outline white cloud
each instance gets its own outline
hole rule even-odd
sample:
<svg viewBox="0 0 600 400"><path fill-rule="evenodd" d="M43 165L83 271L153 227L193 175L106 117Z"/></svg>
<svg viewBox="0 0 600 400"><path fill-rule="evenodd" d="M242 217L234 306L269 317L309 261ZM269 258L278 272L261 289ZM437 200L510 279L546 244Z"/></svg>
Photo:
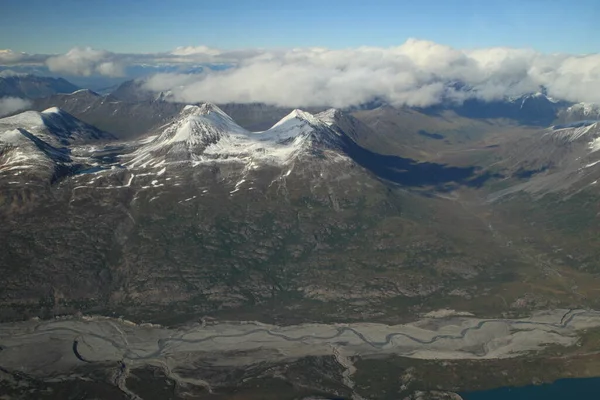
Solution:
<svg viewBox="0 0 600 400"><path fill-rule="evenodd" d="M14 65L37 64L44 61L47 56L43 55L31 54L19 52L15 52L9 49L0 49L0 65L7 65L9 66Z"/></svg>
<svg viewBox="0 0 600 400"><path fill-rule="evenodd" d="M426 106L445 100L462 101L469 96L490 100L538 91L543 86L552 97L572 101L600 102L600 55L543 54L530 49L492 48L462 50L423 40L410 39L400 46L384 48L366 47L338 50L318 48L221 50L205 46L179 47L170 52L149 54L122 54L88 48L75 48L63 55L43 56L0 50L0 65L15 65L22 63L44 62L52 72L73 75L125 76L127 66L140 65L187 69L210 65L227 65L227 69L218 71L206 68L203 73L190 75L174 73L155 75L147 80L145 87L150 90L171 91L174 100L184 102L210 101L215 102L261 102L285 106L330 106L343 107L380 99L395 105ZM460 90L460 85L468 87L470 91Z"/></svg>
<svg viewBox="0 0 600 400"><path fill-rule="evenodd" d="M217 56L221 54L221 51L217 49L211 48L207 46L199 46L195 47L191 46L185 47L178 47L170 53L177 56L205 55L210 56Z"/></svg>
<svg viewBox="0 0 600 400"><path fill-rule="evenodd" d="M526 49L496 48L472 50L460 50L427 41L412 39L399 46L387 48L364 47L344 50L332 50L317 48L249 52L238 58L235 67L224 71L210 71L192 76L180 74L162 74L148 78L145 88L160 91L171 90L176 101L189 102L205 101L220 102L262 102L284 106L331 106L342 107L364 103L377 98L385 100L395 105L428 106L447 100L463 101L467 96L488 100L534 92L545 86L551 96L570 101L600 102L600 55L577 56L567 55L549 55ZM466 85L471 91L457 90L455 83ZM217 57L225 57L221 52Z"/></svg>
<svg viewBox="0 0 600 400"><path fill-rule="evenodd" d="M88 76L96 74L113 77L125 76L125 67L121 62L118 55L102 50L96 50L89 47L83 48L78 47L70 50L67 54L50 57L46 60L46 64L51 72L63 73L73 75L77 75Z"/></svg>
<svg viewBox="0 0 600 400"><path fill-rule="evenodd" d="M2 97L0 100L0 117L25 109L31 106L31 102L28 100L15 97Z"/></svg>

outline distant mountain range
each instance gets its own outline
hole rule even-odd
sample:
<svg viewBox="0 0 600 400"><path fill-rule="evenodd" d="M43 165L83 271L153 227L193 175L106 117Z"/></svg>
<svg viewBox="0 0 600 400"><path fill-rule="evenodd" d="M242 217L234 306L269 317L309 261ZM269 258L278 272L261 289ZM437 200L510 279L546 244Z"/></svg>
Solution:
<svg viewBox="0 0 600 400"><path fill-rule="evenodd" d="M422 110L427 113L438 112L449 109L455 111L458 115L469 118L480 119L506 119L513 120L521 124L544 126L550 125L557 119L559 111L569 107L571 103L561 101L557 101L541 93L535 93L513 98L507 98L503 100L486 101L474 98L465 100L461 105L439 105Z"/></svg>
<svg viewBox="0 0 600 400"><path fill-rule="evenodd" d="M29 74L20 74L4 71L0 73L0 97L14 97L30 99L38 98L52 95L60 93L72 93L80 88L62 78L42 77Z"/></svg>

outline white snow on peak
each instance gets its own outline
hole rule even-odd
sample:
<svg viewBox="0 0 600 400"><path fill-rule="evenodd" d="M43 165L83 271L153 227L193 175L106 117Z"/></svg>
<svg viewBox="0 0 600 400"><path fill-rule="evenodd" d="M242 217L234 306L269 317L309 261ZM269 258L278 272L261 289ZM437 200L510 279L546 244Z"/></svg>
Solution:
<svg viewBox="0 0 600 400"><path fill-rule="evenodd" d="M529 97L542 98L544 98L553 103L557 103L561 101L559 100L541 92L537 92L533 94Z"/></svg>
<svg viewBox="0 0 600 400"><path fill-rule="evenodd" d="M54 168L54 159L59 160L65 156L59 150L41 142L41 144L34 142L33 135L23 129L15 129L6 131L0 131L0 147L8 146L0 156L0 176L5 172L17 169L27 169L41 167Z"/></svg>
<svg viewBox="0 0 600 400"><path fill-rule="evenodd" d="M558 129L555 128L548 133L558 138L570 142L586 140L587 142L587 146L591 153L600 150L600 122L582 121L581 122L570 124L570 126Z"/></svg>
<svg viewBox="0 0 600 400"><path fill-rule="evenodd" d="M292 139L304 139L309 135L316 132L316 130L329 127L326 123L310 113L297 109L296 109L283 118L269 129L267 131L255 133L256 136L260 138L260 140L266 140L279 142L288 141Z"/></svg>
<svg viewBox="0 0 600 400"><path fill-rule="evenodd" d="M209 104L203 104L200 106L195 106L191 105L185 106L177 120L162 133L156 141L165 144L171 144L177 142L185 142L190 145L213 142L224 136L231 134L247 134L247 131L241 127L223 111L215 105Z"/></svg>
<svg viewBox="0 0 600 400"><path fill-rule="evenodd" d="M57 107L52 107L47 109L43 111L42 110L42 114L60 114L64 112L59 108Z"/></svg>
<svg viewBox="0 0 600 400"><path fill-rule="evenodd" d="M242 129L232 118L217 106L210 103L206 103L201 105L186 105L180 113L180 119L191 116L201 116L214 123L221 124L230 125L230 127L235 126L235 129Z"/></svg>
<svg viewBox="0 0 600 400"><path fill-rule="evenodd" d="M17 145L22 143L26 141L26 139L20 130L16 129L12 130L11 130L0 133L0 142L12 145Z"/></svg>
<svg viewBox="0 0 600 400"><path fill-rule="evenodd" d="M157 168L162 163L191 161L195 165L204 162L213 162L217 160L251 163L263 161L269 163L285 163L318 142L327 143L336 133L332 131L328 124L315 116L301 110L294 110L268 130L260 132L250 132L241 127L219 108L212 104L203 104L198 106L192 105L185 106L177 119L164 129L156 139L139 148L130 162L130 166Z"/></svg>
<svg viewBox="0 0 600 400"><path fill-rule="evenodd" d="M327 110L320 113L316 115L317 118L325 123L330 126L338 122L338 118L340 117L341 113L342 112L338 109L334 108L331 108Z"/></svg>
<svg viewBox="0 0 600 400"><path fill-rule="evenodd" d="M80 89L75 91L69 94L72 95L83 93L87 93L91 94L95 96L99 96L99 94L89 89Z"/></svg>
<svg viewBox="0 0 600 400"><path fill-rule="evenodd" d="M521 106L522 108L524 104L528 99L539 98L537 99L544 98L553 103L557 103L561 101L557 99L549 96L541 92L534 92L536 93L523 94L525 95L517 96L508 96L507 99L510 102L516 103L517 102L521 102Z"/></svg>
<svg viewBox="0 0 600 400"><path fill-rule="evenodd" d="M107 139L111 137L100 131L94 127L86 124L57 107L52 107L41 112L31 111L27 111L13 116L0 119L0 133L7 130L20 129L26 130L35 136L53 146L61 147L70 143L79 142L90 140Z"/></svg>
<svg viewBox="0 0 600 400"><path fill-rule="evenodd" d="M13 116L7 117L0 119L0 131L4 130L13 129L19 127L26 129L38 126L42 126L44 123L41 113L34 111L26 111L19 114Z"/></svg>
<svg viewBox="0 0 600 400"><path fill-rule="evenodd" d="M182 112L192 113L200 115L207 115L211 113L215 113L227 118L232 119L226 113L217 106L211 103L204 103L200 105L187 105L183 108Z"/></svg>
<svg viewBox="0 0 600 400"><path fill-rule="evenodd" d="M307 112L303 111L299 109L295 109L287 115L274 125L271 129L285 124L291 121L296 124L296 121L304 121L313 124L317 125L322 123L322 121L318 120L315 116Z"/></svg>

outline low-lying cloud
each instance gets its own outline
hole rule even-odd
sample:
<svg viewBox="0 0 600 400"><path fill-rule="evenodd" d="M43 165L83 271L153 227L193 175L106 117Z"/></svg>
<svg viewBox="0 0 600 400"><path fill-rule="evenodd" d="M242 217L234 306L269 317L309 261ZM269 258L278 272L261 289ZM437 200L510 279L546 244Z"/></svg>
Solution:
<svg viewBox="0 0 600 400"><path fill-rule="evenodd" d="M209 71L191 76L182 74L157 74L146 81L144 88L155 91L169 91L175 101L186 102L210 101L219 103L234 102L261 102L283 106L325 106L344 107L361 104L377 99L394 105L429 106L445 101L461 102L470 97L491 100L539 91L544 88L550 96L569 101L600 102L600 55L575 56L569 55L547 55L531 50L500 48L472 50L459 50L431 42L411 39L399 47L383 48L366 47L346 50L303 49L255 54L242 60L233 68L221 71Z"/></svg>
<svg viewBox="0 0 600 400"><path fill-rule="evenodd" d="M72 49L64 55L50 57L45 61L50 71L72 75L90 76L95 74L112 77L119 77L125 75L125 65L121 62L120 58L117 54L102 50L95 50L89 47L83 48L77 48Z"/></svg>
<svg viewBox="0 0 600 400"><path fill-rule="evenodd" d="M0 97L0 117L2 117L10 114L27 108L31 106L31 102L28 100L15 97Z"/></svg>
<svg viewBox="0 0 600 400"><path fill-rule="evenodd" d="M15 52L9 49L0 49L0 65L7 66L19 65L38 64L43 63L47 56L45 55L31 54L19 52Z"/></svg>
<svg viewBox="0 0 600 400"><path fill-rule="evenodd" d="M549 96L562 100L600 103L600 54L583 55L545 54L529 49L493 48L462 50L424 40L410 39L400 46L384 48L370 47L336 50L323 48L222 50L204 46L175 48L172 52L141 54L124 54L88 48L75 48L62 55L46 56L0 51L0 65L18 64L19 60L40 61L55 73L86 76L99 75L114 77L126 75L127 67L141 65L167 66L171 69L196 71L202 66L212 66L199 73L160 73L146 79L143 87L147 90L169 92L173 101L184 102L260 102L283 106L325 106L344 107L362 104L375 100L387 102L394 105L429 106L445 101L461 102L468 98L491 100L545 90Z"/></svg>

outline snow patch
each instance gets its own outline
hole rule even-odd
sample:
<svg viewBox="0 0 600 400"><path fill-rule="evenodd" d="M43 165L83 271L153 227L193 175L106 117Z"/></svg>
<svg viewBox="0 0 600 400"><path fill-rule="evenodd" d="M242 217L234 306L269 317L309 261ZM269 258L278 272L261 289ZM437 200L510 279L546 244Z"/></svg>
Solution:
<svg viewBox="0 0 600 400"><path fill-rule="evenodd" d="M586 165L584 168L588 168L593 166L599 163L600 163L600 160L593 162Z"/></svg>
<svg viewBox="0 0 600 400"><path fill-rule="evenodd" d="M590 124L582 122L582 123L573 124L566 126L557 126L553 127L549 133L559 138L565 139L569 141L574 141L586 135L590 132L599 127L598 123L590 123Z"/></svg>
<svg viewBox="0 0 600 400"><path fill-rule="evenodd" d="M143 145L133 153L133 158L124 164L133 168L137 167L142 168L161 165L167 163L188 162L195 166L213 162L244 163L247 169L257 168L259 164L284 164L316 142L322 143L329 142L338 136L327 124L311 114L300 110L294 110L268 130L260 132L250 132L241 127L219 108L211 103L198 106L186 105L177 120L168 125L159 136ZM334 109L331 113L336 114Z"/></svg>
<svg viewBox="0 0 600 400"><path fill-rule="evenodd" d="M43 111L42 110L42 114L60 114L64 112L59 108L57 107L52 107L47 109Z"/></svg>
<svg viewBox="0 0 600 400"><path fill-rule="evenodd" d="M594 139L589 143L589 147L592 153L593 152L600 150L600 137Z"/></svg>

